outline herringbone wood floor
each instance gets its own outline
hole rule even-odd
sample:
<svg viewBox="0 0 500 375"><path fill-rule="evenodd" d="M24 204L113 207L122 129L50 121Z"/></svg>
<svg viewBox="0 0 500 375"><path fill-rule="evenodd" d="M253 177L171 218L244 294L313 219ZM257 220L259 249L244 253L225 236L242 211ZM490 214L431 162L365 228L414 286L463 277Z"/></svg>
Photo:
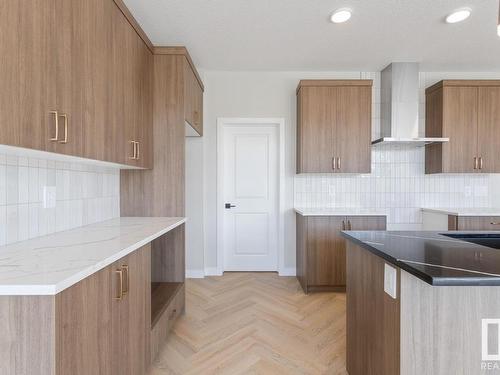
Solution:
<svg viewBox="0 0 500 375"><path fill-rule="evenodd" d="M347 374L345 367L345 295L338 293L323 293L304 295L295 277L279 277L274 273L225 273L223 277L210 277L203 279L189 279L186 283L186 314L179 319L153 366L150 375L178 374L270 374L274 375L311 374Z"/></svg>

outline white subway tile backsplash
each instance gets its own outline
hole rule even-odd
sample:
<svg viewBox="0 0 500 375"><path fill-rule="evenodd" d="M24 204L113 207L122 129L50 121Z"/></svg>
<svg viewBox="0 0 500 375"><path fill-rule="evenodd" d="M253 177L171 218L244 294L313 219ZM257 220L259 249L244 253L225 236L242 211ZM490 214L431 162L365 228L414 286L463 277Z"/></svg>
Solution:
<svg viewBox="0 0 500 375"><path fill-rule="evenodd" d="M120 216L120 175L118 170L92 166L76 163L59 162L8 155L0 155L0 246L27 239L45 235ZM56 186L56 208L47 208L43 207L43 186Z"/></svg>
<svg viewBox="0 0 500 375"><path fill-rule="evenodd" d="M492 196L494 192L491 186L497 186L490 181L496 175L424 175L424 149L407 146L393 145L374 148L372 152L372 173L368 175L308 174L295 176L295 203L296 207L359 208L368 208L387 209L389 223L391 228L418 228L422 221L421 207L445 207L484 208L492 206Z"/></svg>

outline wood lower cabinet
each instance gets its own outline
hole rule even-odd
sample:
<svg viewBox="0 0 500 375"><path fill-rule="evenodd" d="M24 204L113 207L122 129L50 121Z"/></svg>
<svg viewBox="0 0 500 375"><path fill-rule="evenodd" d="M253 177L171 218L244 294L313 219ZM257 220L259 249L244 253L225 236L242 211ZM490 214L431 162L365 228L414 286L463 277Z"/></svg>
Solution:
<svg viewBox="0 0 500 375"><path fill-rule="evenodd" d="M456 230L461 231L500 231L500 217L496 216L459 216L449 215L448 220L449 225L448 230L452 231Z"/></svg>
<svg viewBox="0 0 500 375"><path fill-rule="evenodd" d="M297 249L297 268L296 272L299 282L306 293L314 291L344 291L346 283L346 243L340 232L344 230L386 230L386 216L303 216L297 213L296 217Z"/></svg>
<svg viewBox="0 0 500 375"><path fill-rule="evenodd" d="M311 80L309 81L300 81L297 91L297 173L371 173L371 124L372 80Z"/></svg>
<svg viewBox="0 0 500 375"><path fill-rule="evenodd" d="M500 158L497 151L500 134L500 80L444 80L426 89L426 137L450 137L450 142L426 145L426 173L495 173L500 172Z"/></svg>
<svg viewBox="0 0 500 375"><path fill-rule="evenodd" d="M125 257L56 296L56 342L57 374L128 374L133 375L146 373L150 363L150 318L151 246L147 245Z"/></svg>

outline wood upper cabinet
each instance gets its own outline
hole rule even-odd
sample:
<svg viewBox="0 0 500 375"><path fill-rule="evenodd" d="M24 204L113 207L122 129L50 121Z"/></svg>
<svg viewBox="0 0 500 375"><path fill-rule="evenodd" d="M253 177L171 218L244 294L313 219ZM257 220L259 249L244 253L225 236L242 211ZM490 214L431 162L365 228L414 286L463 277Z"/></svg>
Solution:
<svg viewBox="0 0 500 375"><path fill-rule="evenodd" d="M459 80L455 81L442 81L426 89L426 137L446 137L450 138L448 143L426 145L426 173L489 173L500 172L500 158L497 152L500 133L500 81L480 81Z"/></svg>
<svg viewBox="0 0 500 375"><path fill-rule="evenodd" d="M372 80L310 80L300 82L297 91L297 173L369 173L371 169L371 116Z"/></svg>
<svg viewBox="0 0 500 375"><path fill-rule="evenodd" d="M54 137L55 116L49 112L56 110L56 32L57 28L56 17L56 0L36 1L0 1L0 80L1 84L0 97L0 143L10 145L36 149L45 150L47 139Z"/></svg>
<svg viewBox="0 0 500 375"><path fill-rule="evenodd" d="M191 125L191 126L200 136L203 135L203 88L199 80L199 79L187 57L185 58L184 65L184 111L185 121Z"/></svg>
<svg viewBox="0 0 500 375"><path fill-rule="evenodd" d="M1 55L0 78L2 89L0 96L0 143L58 153L149 168L152 166L152 53L122 12L112 0L92 0L78 1L56 0L25 0L21 1L5 1L0 4L0 20L2 24L2 32L0 36L0 51Z"/></svg>
<svg viewBox="0 0 500 375"><path fill-rule="evenodd" d="M346 281L346 246L345 241L340 232L344 230L386 230L386 216L304 216L297 214L296 232L297 236L297 268L296 275L305 292L330 290L335 291L341 291L345 289Z"/></svg>
<svg viewBox="0 0 500 375"><path fill-rule="evenodd" d="M56 374L73 374L77 375L98 374L106 375L123 374L145 374L150 364L150 308L151 256L150 245L147 245L56 295Z"/></svg>

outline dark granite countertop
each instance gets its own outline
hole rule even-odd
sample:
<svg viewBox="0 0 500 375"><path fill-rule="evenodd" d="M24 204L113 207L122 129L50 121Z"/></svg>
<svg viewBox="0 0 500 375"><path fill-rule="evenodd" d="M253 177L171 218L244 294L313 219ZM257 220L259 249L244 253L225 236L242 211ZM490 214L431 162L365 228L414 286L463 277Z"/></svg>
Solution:
<svg viewBox="0 0 500 375"><path fill-rule="evenodd" d="M467 232L438 232L416 231L343 231L342 235L352 241L376 255L432 285L439 286L500 286L500 250L448 237L442 234L458 234Z"/></svg>

